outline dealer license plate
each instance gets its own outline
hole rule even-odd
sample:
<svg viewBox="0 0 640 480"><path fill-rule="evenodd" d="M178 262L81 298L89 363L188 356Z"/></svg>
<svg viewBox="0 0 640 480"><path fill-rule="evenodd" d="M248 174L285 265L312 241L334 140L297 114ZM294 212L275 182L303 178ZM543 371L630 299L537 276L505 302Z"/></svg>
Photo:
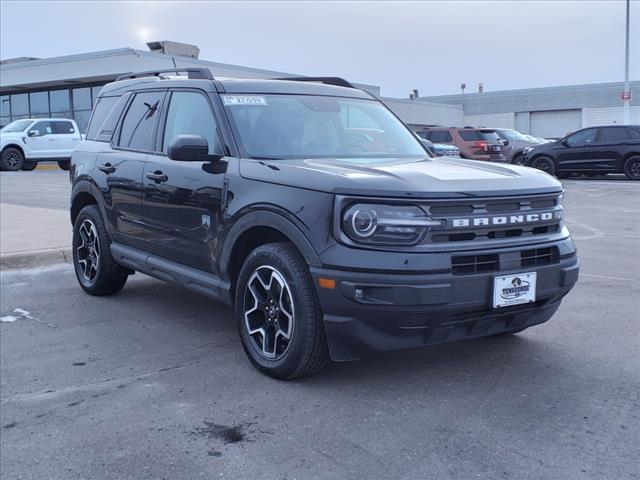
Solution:
<svg viewBox="0 0 640 480"><path fill-rule="evenodd" d="M493 307L495 308L534 302L536 291L536 272L524 273L495 277L494 282Z"/></svg>

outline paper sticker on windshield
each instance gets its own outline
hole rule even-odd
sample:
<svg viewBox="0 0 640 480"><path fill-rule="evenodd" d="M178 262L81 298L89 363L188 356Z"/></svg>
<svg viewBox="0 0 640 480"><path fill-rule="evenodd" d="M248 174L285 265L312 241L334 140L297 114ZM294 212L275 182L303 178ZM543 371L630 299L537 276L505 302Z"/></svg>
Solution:
<svg viewBox="0 0 640 480"><path fill-rule="evenodd" d="M227 95L222 96L224 105L228 106L237 105L268 105L265 96L247 95L237 96Z"/></svg>

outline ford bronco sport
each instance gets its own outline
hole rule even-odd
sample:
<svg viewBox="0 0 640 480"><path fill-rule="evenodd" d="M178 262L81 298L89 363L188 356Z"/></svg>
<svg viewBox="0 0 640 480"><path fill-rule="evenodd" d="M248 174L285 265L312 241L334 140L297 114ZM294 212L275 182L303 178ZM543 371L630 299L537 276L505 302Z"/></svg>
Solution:
<svg viewBox="0 0 640 480"><path fill-rule="evenodd" d="M578 278L576 249L563 222L562 185L550 175L525 167L431 157L409 129L376 98L339 78L298 78L266 80L214 79L207 69L129 75L103 87L92 116L86 138L73 153L71 171L72 187L70 215L73 226L73 261L80 286L91 295L112 295L122 289L129 275L137 271L199 291L234 307L241 342L251 362L264 373L285 380L317 372L330 358L337 361L355 360L366 352L402 349L515 332L549 320ZM361 133L375 128L375 136Z"/></svg>

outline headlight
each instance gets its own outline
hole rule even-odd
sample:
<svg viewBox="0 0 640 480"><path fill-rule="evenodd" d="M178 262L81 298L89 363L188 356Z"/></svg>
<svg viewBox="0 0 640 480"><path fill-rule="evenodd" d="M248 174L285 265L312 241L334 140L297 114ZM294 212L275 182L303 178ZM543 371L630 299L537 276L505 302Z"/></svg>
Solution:
<svg viewBox="0 0 640 480"><path fill-rule="evenodd" d="M405 206L377 204L353 204L343 212L342 227L346 235L355 242L363 244L382 245L415 245L421 240L430 227L443 225L441 221L431 219L421 207L409 205Z"/></svg>
<svg viewBox="0 0 640 480"><path fill-rule="evenodd" d="M524 153L527 153L531 151L531 149L532 151L534 147L533 146L529 146L524 149Z"/></svg>

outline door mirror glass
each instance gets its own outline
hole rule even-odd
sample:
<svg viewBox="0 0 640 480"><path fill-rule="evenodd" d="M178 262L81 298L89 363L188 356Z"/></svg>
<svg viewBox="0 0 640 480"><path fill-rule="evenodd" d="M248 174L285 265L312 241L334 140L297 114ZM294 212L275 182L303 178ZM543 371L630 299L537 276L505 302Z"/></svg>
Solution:
<svg viewBox="0 0 640 480"><path fill-rule="evenodd" d="M168 157L173 160L180 161L215 161L220 159L223 155L209 154L209 146L207 141L202 135L184 134L176 136L170 143L168 147Z"/></svg>
<svg viewBox="0 0 640 480"><path fill-rule="evenodd" d="M35 137L40 136L40 131L36 130L29 130L28 132L28 136L31 137Z"/></svg>

